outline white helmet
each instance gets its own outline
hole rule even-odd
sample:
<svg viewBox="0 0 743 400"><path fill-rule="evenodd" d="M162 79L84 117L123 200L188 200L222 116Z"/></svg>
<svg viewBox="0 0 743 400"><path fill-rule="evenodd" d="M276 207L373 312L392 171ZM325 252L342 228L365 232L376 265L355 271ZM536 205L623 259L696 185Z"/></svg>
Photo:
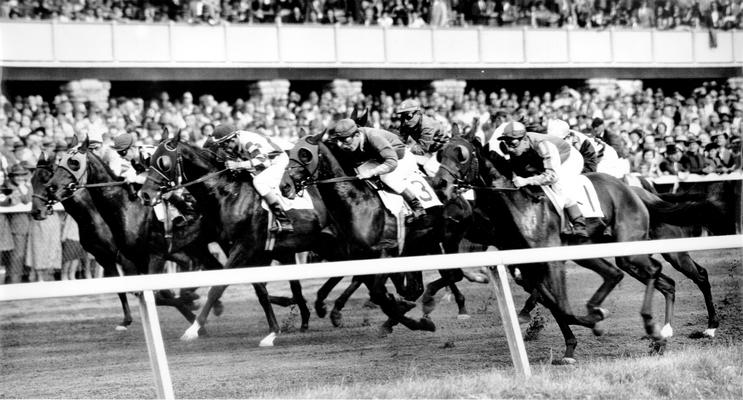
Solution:
<svg viewBox="0 0 743 400"><path fill-rule="evenodd" d="M564 139L567 137L570 128L567 122L557 119L552 119L548 121L547 128L547 134L559 137L559 138Z"/></svg>

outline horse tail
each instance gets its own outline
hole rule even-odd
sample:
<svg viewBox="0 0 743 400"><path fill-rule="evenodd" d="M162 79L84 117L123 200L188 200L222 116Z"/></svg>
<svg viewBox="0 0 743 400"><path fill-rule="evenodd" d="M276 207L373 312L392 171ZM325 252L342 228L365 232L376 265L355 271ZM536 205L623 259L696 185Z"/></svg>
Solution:
<svg viewBox="0 0 743 400"><path fill-rule="evenodd" d="M649 212L652 225L663 223L679 226L701 225L706 227L711 230L714 223L721 220L724 216L721 207L714 202L709 200L697 201L690 201L673 203L664 200L657 195L639 188L633 188L635 192L645 205Z"/></svg>

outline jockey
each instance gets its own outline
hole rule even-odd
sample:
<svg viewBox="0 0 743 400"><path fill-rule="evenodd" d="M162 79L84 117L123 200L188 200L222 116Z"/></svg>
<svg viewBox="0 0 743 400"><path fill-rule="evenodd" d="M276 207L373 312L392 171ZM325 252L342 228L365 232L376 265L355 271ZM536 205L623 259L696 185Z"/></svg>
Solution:
<svg viewBox="0 0 743 400"><path fill-rule="evenodd" d="M379 129L364 127L358 127L352 119L341 119L329 132L327 141L336 144L339 149L352 155L358 166L358 179L367 179L377 176L391 189L402 196L412 210L413 214L409 222L425 214L425 210L416 196L408 187L407 181L409 175L415 173L417 167L410 151L406 149L399 137L391 132Z"/></svg>
<svg viewBox="0 0 743 400"><path fill-rule="evenodd" d="M221 124L215 128L213 135L214 146L222 147L234 159L226 161L225 166L231 170L249 170L253 178L253 184L256 190L266 202L279 223L279 228L273 227L271 231L288 232L293 232L294 228L282 205L277 189L284 172L289 163L289 158L283 149L269 138L258 133L242 130L237 130L232 124Z"/></svg>
<svg viewBox="0 0 743 400"><path fill-rule="evenodd" d="M572 188L573 181L580 173L583 163L582 157L578 151L565 141L556 137L549 135L526 132L524 125L518 122L509 122L500 138L500 147L504 154L508 154L514 173L513 182L516 187L522 187L528 185L549 185L559 197L563 200L566 213L573 227L572 235L579 239L588 238L584 218L570 192Z"/></svg>
<svg viewBox="0 0 743 400"><path fill-rule="evenodd" d="M548 120L547 130L547 134L558 137L566 141L579 151L584 160L584 164L581 173L597 172L598 158L596 149L597 145L591 138L580 132L569 129L569 125L564 121L557 119Z"/></svg>
<svg viewBox="0 0 743 400"><path fill-rule="evenodd" d="M416 156L418 164L424 167L424 171L430 176L435 174L430 165L426 169L426 164L436 152L442 148L444 144L448 141L450 136L440 122L426 115L423 115L418 102L412 99L405 99L395 111L401 121L400 130L400 136L404 144L408 145L412 154Z"/></svg>
<svg viewBox="0 0 743 400"><path fill-rule="evenodd" d="M155 150L154 146L134 146L134 136L130 133L124 133L114 138L112 148L125 162L121 162L118 168L111 168L116 173L130 183L144 184L146 177L146 173L150 163L150 159Z"/></svg>

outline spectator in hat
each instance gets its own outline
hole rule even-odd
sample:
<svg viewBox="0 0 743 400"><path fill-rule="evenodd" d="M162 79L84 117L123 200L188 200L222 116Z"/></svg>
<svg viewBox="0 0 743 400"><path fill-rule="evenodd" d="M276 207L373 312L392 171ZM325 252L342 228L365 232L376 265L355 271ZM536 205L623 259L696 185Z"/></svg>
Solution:
<svg viewBox="0 0 743 400"><path fill-rule="evenodd" d="M694 174L705 174L706 161L704 156L702 153L700 144L698 140L693 140L689 142L688 149L684 153L680 161L684 170Z"/></svg>
<svg viewBox="0 0 743 400"><path fill-rule="evenodd" d="M9 196L12 192L12 190L6 186L6 168L0 168L0 266L4 267L8 272L11 268L12 251L14 248L14 240L11 227L10 218L12 214L2 213L2 208L10 205L11 198ZM9 279L8 274L5 279L0 284Z"/></svg>
<svg viewBox="0 0 743 400"><path fill-rule="evenodd" d="M626 158L626 153L624 141L619 135L606 129L604 119L596 117L591 123L591 127L589 136L600 144L602 142L607 144L615 150L620 158ZM603 156L600 151L597 154L599 161Z"/></svg>
<svg viewBox="0 0 743 400"><path fill-rule="evenodd" d="M13 247L8 261L10 268L6 277L6 281L10 283L17 283L21 282L23 275L23 270L25 263L25 258L30 220L28 213L13 213L9 215L10 230L13 237ZM6 206L13 206L31 203L30 172L20 164L15 164L9 168L8 176L9 178L6 184Z"/></svg>
<svg viewBox="0 0 743 400"><path fill-rule="evenodd" d="M666 146L666 154L664 160L660 163L659 168L661 175L678 175L679 172L684 172L686 171L680 162L683 155L682 151L674 144Z"/></svg>

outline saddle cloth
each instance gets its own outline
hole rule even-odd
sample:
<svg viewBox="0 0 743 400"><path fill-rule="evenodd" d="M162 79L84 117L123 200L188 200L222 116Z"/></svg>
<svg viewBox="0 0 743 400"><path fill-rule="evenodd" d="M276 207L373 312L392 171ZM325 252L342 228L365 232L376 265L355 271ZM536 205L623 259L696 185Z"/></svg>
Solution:
<svg viewBox="0 0 743 400"><path fill-rule="evenodd" d="M282 207L287 211L291 209L301 210L314 209L314 207L311 195L306 191L304 191L301 196L297 194L294 199L289 199L278 193L281 204L282 202ZM268 211L268 222L266 226L267 232L267 237L264 249L267 251L271 251L274 249L276 241L276 236L277 232L272 232L271 228L278 224L267 203L262 199L261 204L263 209Z"/></svg>
<svg viewBox="0 0 743 400"><path fill-rule="evenodd" d="M576 186L573 195L581 212L585 218L603 218L604 216L595 188L591 181L584 175L579 175L574 182ZM563 226L565 226L564 203L549 186L542 186L546 196L548 197L555 207L563 222Z"/></svg>

